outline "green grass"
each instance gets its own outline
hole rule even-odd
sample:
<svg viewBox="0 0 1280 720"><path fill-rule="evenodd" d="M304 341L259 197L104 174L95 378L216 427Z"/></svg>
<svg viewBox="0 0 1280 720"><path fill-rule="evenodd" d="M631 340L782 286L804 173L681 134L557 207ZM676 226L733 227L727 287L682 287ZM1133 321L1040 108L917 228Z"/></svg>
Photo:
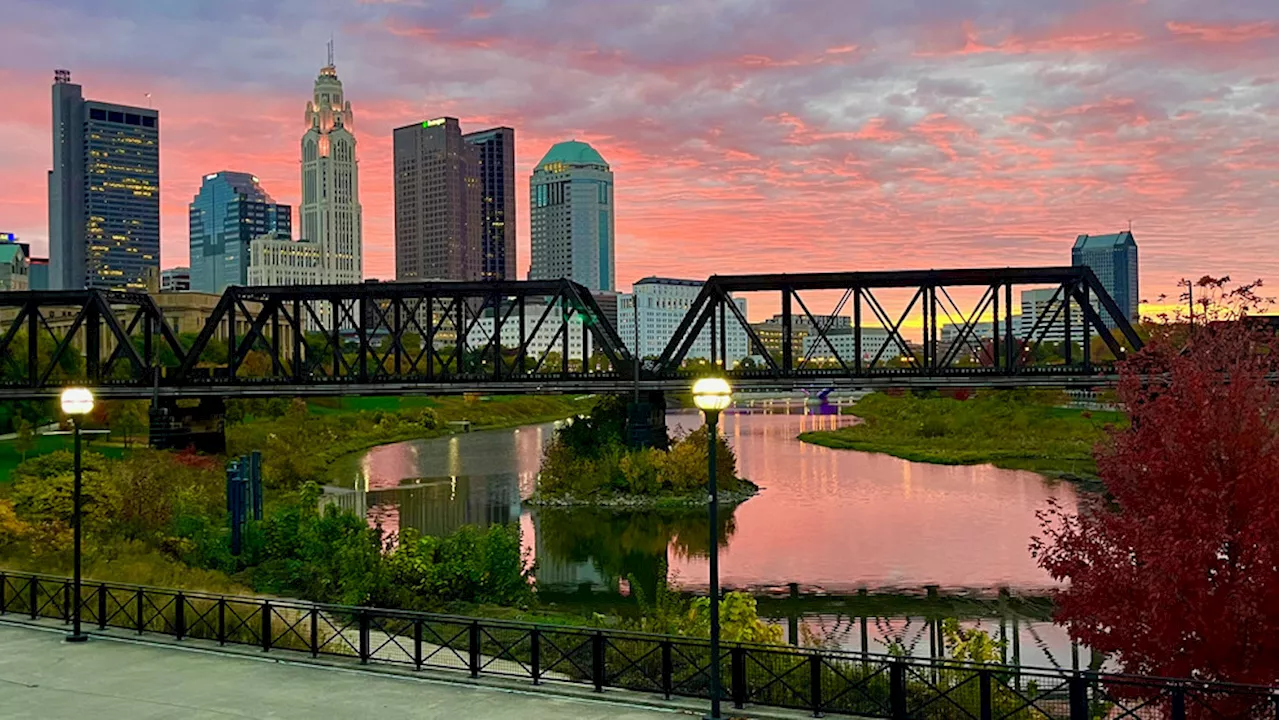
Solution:
<svg viewBox="0 0 1280 720"><path fill-rule="evenodd" d="M0 483L9 483L13 470L24 460L22 453L16 449L16 439L0 440ZM36 435L34 447L28 451L26 457L30 458L64 449L70 451L73 447L73 437L58 435ZM83 447L111 458L121 458L126 451L122 444L100 440L90 440L86 438ZM145 438L139 442L145 445Z"/></svg>
<svg viewBox="0 0 1280 720"><path fill-rule="evenodd" d="M1038 393L1005 391L984 393L968 400L875 394L867 396L849 410L865 422L833 431L804 432L800 440L832 448L884 453L910 461L940 464L990 464L1002 468L1033 471L1051 477L1080 481L1094 489L1098 489L1093 449L1106 438L1107 428L1128 423L1123 413L1100 411L1091 412L1053 406L1054 398Z"/></svg>

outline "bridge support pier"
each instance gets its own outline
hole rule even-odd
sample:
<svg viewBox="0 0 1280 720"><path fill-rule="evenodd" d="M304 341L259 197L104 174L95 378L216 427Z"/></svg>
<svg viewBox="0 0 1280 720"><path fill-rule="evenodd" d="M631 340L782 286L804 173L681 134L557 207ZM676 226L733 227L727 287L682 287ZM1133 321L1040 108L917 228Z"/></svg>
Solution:
<svg viewBox="0 0 1280 720"><path fill-rule="evenodd" d="M639 402L633 400L628 403L628 414L627 421L629 442L634 447L651 447L665 450L669 444L666 426L666 402L665 393L661 391L648 391L639 394Z"/></svg>
<svg viewBox="0 0 1280 720"><path fill-rule="evenodd" d="M196 399L183 399L167 397L153 398L149 413L150 419L150 445L157 449L181 450L190 447L198 451L213 454L225 453L226 447L224 428L226 406L223 397L203 397Z"/></svg>

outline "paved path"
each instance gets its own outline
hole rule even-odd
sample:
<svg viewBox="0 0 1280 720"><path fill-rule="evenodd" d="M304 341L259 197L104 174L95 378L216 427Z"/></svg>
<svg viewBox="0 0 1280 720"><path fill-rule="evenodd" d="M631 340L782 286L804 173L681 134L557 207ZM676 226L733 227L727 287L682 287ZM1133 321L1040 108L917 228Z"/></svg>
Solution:
<svg viewBox="0 0 1280 720"><path fill-rule="evenodd" d="M325 720L334 719L467 718L473 720L549 720L556 717L577 720L679 720L689 715L611 702L553 696L542 692L519 692L302 665L99 638L77 646L63 642L61 633L0 624L0 719L141 720L255 718Z"/></svg>

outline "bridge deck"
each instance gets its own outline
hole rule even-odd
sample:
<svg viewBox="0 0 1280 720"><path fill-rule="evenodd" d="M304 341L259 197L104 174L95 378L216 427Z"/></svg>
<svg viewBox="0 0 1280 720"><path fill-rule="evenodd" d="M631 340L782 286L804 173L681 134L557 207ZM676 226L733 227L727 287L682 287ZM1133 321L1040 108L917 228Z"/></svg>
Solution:
<svg viewBox="0 0 1280 720"><path fill-rule="evenodd" d="M144 720L179 717L194 720L271 717L283 719L450 718L549 720L570 717L580 720L644 720L674 716L674 711L593 699L408 678L385 674L276 662L274 657L192 651L188 648L101 638L77 646L63 642L64 628L36 628L0 623L0 715L6 718L94 718L98 720Z"/></svg>

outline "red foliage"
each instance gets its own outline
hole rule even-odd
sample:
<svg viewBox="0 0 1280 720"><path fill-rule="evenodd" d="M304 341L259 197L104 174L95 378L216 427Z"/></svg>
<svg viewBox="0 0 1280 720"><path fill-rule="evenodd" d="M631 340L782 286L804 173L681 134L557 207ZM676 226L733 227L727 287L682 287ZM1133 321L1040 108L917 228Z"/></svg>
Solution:
<svg viewBox="0 0 1280 720"><path fill-rule="evenodd" d="M1083 500L1077 515L1055 508L1041 516L1043 535L1033 541L1032 550L1041 566L1071 585L1057 596L1057 621L1066 625L1074 638L1117 659L1126 672L1272 685L1278 676L1277 577L1278 499L1277 389L1266 377L1276 371L1276 333L1252 323L1219 321L1156 335L1145 349L1121 365L1118 393L1131 418L1131 427L1116 431L1098 454L1098 467L1109 497Z"/></svg>
<svg viewBox="0 0 1280 720"><path fill-rule="evenodd" d="M174 461L178 463L195 469L208 470L216 469L218 466L218 462L217 458L200 454L195 451L194 447L188 446L187 448L173 454Z"/></svg>

